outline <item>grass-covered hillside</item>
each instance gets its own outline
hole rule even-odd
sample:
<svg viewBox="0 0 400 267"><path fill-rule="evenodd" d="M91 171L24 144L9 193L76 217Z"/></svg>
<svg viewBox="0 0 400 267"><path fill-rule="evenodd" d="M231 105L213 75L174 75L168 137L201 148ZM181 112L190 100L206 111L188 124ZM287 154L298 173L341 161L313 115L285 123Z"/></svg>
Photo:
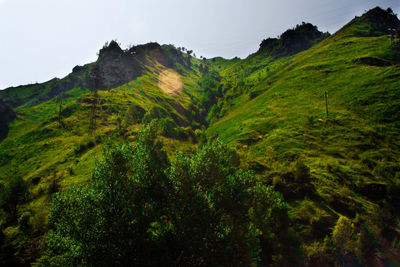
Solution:
<svg viewBox="0 0 400 267"><path fill-rule="evenodd" d="M356 18L332 35L320 32L315 25L303 23L275 38L264 39L257 52L244 59L196 59L188 49L152 43L122 50L114 40L102 48L97 61L84 66L77 66L69 76L43 83L0 90L0 189L0 263L11 265L99 266L113 263L120 266L141 265L218 266L222 265L327 266L396 266L400 264L400 115L400 22L392 11L375 8Z"/></svg>
<svg viewBox="0 0 400 267"><path fill-rule="evenodd" d="M186 63L195 64L198 60L182 53L172 46L152 45L134 47L140 56L142 73L139 77L115 88L95 88L84 84L61 93L52 98L47 92L48 83L35 85L38 91L43 90L38 96L32 95L28 87L13 88L5 90L4 111L12 111L16 118L11 122L7 121L8 131L4 134L6 138L0 142L0 179L5 189L17 179L22 179L26 190L22 196L15 196L18 209L15 214L2 216L1 224L6 227L4 233L7 243L17 250L16 255L19 261L31 262L33 257L38 257L39 253L35 251L22 255L27 250L36 249L39 243L43 243L48 218L51 196L55 191L63 190L73 184L81 184L89 180L96 159L101 153L101 146L108 142L118 141L123 142L135 140L136 133L142 124L162 117L163 136L176 138L165 143L172 148L170 154L174 153L176 146L185 150L192 148L186 144L195 137L191 126L199 128L201 123L199 112L193 104L202 96L201 89L197 82L202 74L194 67L189 67ZM31 233L25 237L19 230L17 219L24 213L31 213L30 223L32 227ZM20 99L19 90L29 93L28 101L16 107L14 99ZM99 61L88 65L94 68L102 59L102 53L100 53ZM96 76L89 72L88 77L95 80ZM32 236L41 236L40 240L32 239ZM109 74L111 79L116 79L114 74ZM72 74L60 81L64 82ZM5 254L4 260L10 256ZM160 75L165 80L159 80ZM172 82L167 78L172 77ZM104 74L100 74L101 80Z"/></svg>
<svg viewBox="0 0 400 267"><path fill-rule="evenodd" d="M398 242L398 217L399 211L398 200L400 167L400 126L399 122L400 108L400 50L392 43L387 34L378 31L370 21L375 19L381 20L391 15L379 9L375 9L355 20L338 32L309 49L294 56L271 61L263 58L265 65L273 70L276 64L280 64L278 71L258 71L243 74L243 84L252 84L247 91L233 100L221 98L221 106L225 108L226 102L234 104L229 111L211 124L206 133L211 138L218 136L236 148L247 161L248 166L257 170L261 178L281 192L293 211L293 219L298 225L297 230L303 240L306 257L313 258L325 253L326 244L340 216L345 216L369 229L378 243ZM305 164L311 171L306 181L296 181L296 164ZM238 64L238 68L247 69L260 55L256 54ZM235 77L226 72L220 84L232 83ZM328 96L328 116L326 112L325 92ZM396 19L393 25L399 25Z"/></svg>

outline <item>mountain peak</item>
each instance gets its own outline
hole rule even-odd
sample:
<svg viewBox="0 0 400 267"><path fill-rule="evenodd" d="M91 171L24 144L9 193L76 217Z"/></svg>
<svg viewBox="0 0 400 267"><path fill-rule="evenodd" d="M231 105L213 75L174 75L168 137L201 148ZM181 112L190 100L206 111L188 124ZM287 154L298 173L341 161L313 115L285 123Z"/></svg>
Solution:
<svg viewBox="0 0 400 267"><path fill-rule="evenodd" d="M342 28L341 32L345 31L346 32L353 36L360 37L368 37L385 35L390 33L392 31L389 29L400 29L400 21L395 13L394 14L391 8L385 10L380 7L376 7L364 13L361 17L355 17L352 21Z"/></svg>
<svg viewBox="0 0 400 267"><path fill-rule="evenodd" d="M110 53L119 53L117 54L123 53L123 51L118 43L114 40L110 41L112 42L106 42L102 49L100 49L99 55L100 57L105 54Z"/></svg>
<svg viewBox="0 0 400 267"><path fill-rule="evenodd" d="M400 22L396 15L393 13L392 9L383 10L382 8L378 7L375 8L370 10L364 14L360 19L370 24L378 31L387 32L389 28L399 29L400 27Z"/></svg>
<svg viewBox="0 0 400 267"><path fill-rule="evenodd" d="M387 26L392 26L397 25L399 21L397 17L393 12L394 11L390 8L389 8L385 10L378 6L368 11L364 14L363 14L361 18L375 24L382 24L386 22Z"/></svg>
<svg viewBox="0 0 400 267"><path fill-rule="evenodd" d="M267 52L274 56L286 56L294 54L305 50L324 39L325 37L329 36L329 33L324 33L318 30L318 27L310 23L301 22L303 24L298 25L294 28L286 31L278 38L267 38L261 42L259 52Z"/></svg>

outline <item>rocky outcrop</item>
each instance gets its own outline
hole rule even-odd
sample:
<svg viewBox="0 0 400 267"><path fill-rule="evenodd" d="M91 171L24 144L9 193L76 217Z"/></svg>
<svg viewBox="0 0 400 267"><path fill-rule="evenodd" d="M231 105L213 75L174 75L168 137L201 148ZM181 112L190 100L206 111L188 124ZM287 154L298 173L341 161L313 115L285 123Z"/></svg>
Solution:
<svg viewBox="0 0 400 267"><path fill-rule="evenodd" d="M119 86L135 79L142 74L143 67L143 63L149 50L157 49L162 51L161 46L155 43L134 47L130 50L122 50L116 41L112 41L100 50L98 59L96 62L82 66L75 66L70 74L61 80L56 78L44 83L13 87L8 88L0 92L0 99L14 108L29 102L29 106L33 106L49 100L76 87L102 90Z"/></svg>
<svg viewBox="0 0 400 267"><path fill-rule="evenodd" d="M270 38L263 40L260 46L259 52L264 52L276 57L283 56L289 56L308 49L325 38L329 36L329 33L324 33L319 31L317 27L309 23L304 23L304 22L300 25L298 25L293 29L288 30L281 35L279 39L277 38Z"/></svg>
<svg viewBox="0 0 400 267"><path fill-rule="evenodd" d="M350 29L351 30L351 35L357 37L371 37L385 35L393 33L393 29L400 31L400 21L391 9L384 10L379 7L375 8L370 10L364 14L360 17L356 17L349 23L342 28L339 32L345 32ZM360 27L354 27L358 25Z"/></svg>
<svg viewBox="0 0 400 267"><path fill-rule="evenodd" d="M119 86L137 78L141 73L141 66L134 54L131 54L122 50L119 45L115 41L111 41L109 45L100 50L99 57L96 63L96 67L99 69L94 73L94 75L89 76L89 85L92 81L93 84L93 79L97 79L95 83L97 84L98 89L105 89L110 87L113 88Z"/></svg>
<svg viewBox="0 0 400 267"><path fill-rule="evenodd" d="M390 33L390 29L400 29L400 22L396 15L395 15L391 9L384 10L379 7L375 7L377 8L372 9L363 15L360 19L360 21L364 22L371 25L370 35L373 36L375 35L388 34Z"/></svg>

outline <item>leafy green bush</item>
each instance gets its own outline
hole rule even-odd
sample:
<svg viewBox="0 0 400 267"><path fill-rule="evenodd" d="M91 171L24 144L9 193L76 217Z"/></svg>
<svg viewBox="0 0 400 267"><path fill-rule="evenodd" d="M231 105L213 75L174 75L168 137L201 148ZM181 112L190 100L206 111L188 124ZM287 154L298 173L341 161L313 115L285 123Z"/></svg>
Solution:
<svg viewBox="0 0 400 267"><path fill-rule="evenodd" d="M336 247L340 252L343 255L354 252L356 242L357 238L357 234L356 229L354 224L351 220L344 216L341 216L338 220L333 230L332 235L332 239Z"/></svg>
<svg viewBox="0 0 400 267"><path fill-rule="evenodd" d="M161 134L167 137L173 138L176 136L175 129L177 126L174 120L170 118L166 118L159 121L161 130Z"/></svg>
<svg viewBox="0 0 400 267"><path fill-rule="evenodd" d="M288 265L288 254L291 254L290 250L291 248L290 243L287 239L289 238L288 229L290 225L290 221L288 215L288 207L278 192L274 191L272 187L258 184L254 188L252 192L254 196L252 204L249 210L249 215L252 229L255 229L259 239L261 251L260 255L263 262L280 265L281 264Z"/></svg>
<svg viewBox="0 0 400 267"><path fill-rule="evenodd" d="M203 75L202 79L199 81L199 85L204 89L204 92L200 99L201 105L208 109L213 106L213 110L209 112L206 111L201 114L202 118L208 120L205 122L209 123L213 117L215 117L219 114L220 108L215 105L217 103L217 99L222 96L222 89L221 82L222 78L219 73L215 71L211 71ZM210 115L207 113L213 113Z"/></svg>
<svg viewBox="0 0 400 267"><path fill-rule="evenodd" d="M126 266L130 264L144 265L147 259L151 258L150 251L156 248L151 244L147 230L152 222L157 221L162 213L162 206L167 204L162 186L164 174L162 170L166 167L166 155L161 150L160 144L154 141L156 134L156 125L152 124L149 128L144 129L136 145L132 147L128 145L107 146L103 153L104 159L98 162L92 176L92 184L89 186L73 187L65 192L56 194L51 211L50 224L54 230L49 234L48 243L52 253L50 263L57 265L63 265L73 262L78 265L101 266L121 265Z"/></svg>
<svg viewBox="0 0 400 267"><path fill-rule="evenodd" d="M186 140L190 137L193 137L194 134L190 127L185 127L187 128L181 127L177 127L174 129L175 133L175 138L179 140Z"/></svg>
<svg viewBox="0 0 400 267"><path fill-rule="evenodd" d="M218 140L206 144L191 158L178 153L170 164L162 147L162 143L156 141L159 126L159 122L153 122L140 131L136 145L108 145L103 152L103 159L97 162L93 172L90 185L71 188L55 195L52 206L50 220L51 231L48 236L49 255L42 258L40 262L52 265L119 266L137 265L142 266L173 265L178 263L185 266L202 265L248 265L258 261L267 262L271 259L276 263L282 262L281 254L283 250L277 250L272 247L270 242L278 243L280 248L287 247L279 238L283 235L287 236L285 229L289 224L286 205L280 195L271 188L258 183L252 172L246 172L238 169L239 162L234 153ZM258 257L260 251L267 256Z"/></svg>
<svg viewBox="0 0 400 267"><path fill-rule="evenodd" d="M214 104L211 108L208 114L207 115L206 119L205 119L208 124L212 124L213 121L219 117L220 109L218 105L216 104Z"/></svg>
<svg viewBox="0 0 400 267"><path fill-rule="evenodd" d="M137 105L135 106L131 105L133 106L129 106L129 107L125 113L125 115L124 119L125 123L129 125L130 124L140 123L142 120L142 118L146 112L143 108Z"/></svg>
<svg viewBox="0 0 400 267"><path fill-rule="evenodd" d="M207 139L207 138L206 134L204 130L196 129L194 133L197 141L200 146L201 146L206 143Z"/></svg>
<svg viewBox="0 0 400 267"><path fill-rule="evenodd" d="M371 266L375 260L376 253L379 246L374 235L377 234L370 231L365 220L357 216L357 218L353 221L342 215L338 220L332 232L332 241L337 253L341 257L343 262L354 265L354 261L363 266Z"/></svg>
<svg viewBox="0 0 400 267"><path fill-rule="evenodd" d="M26 211L27 212L22 213L18 220L18 224L21 230L25 232L29 231L30 227L29 222L30 216L31 218L31 213Z"/></svg>
<svg viewBox="0 0 400 267"><path fill-rule="evenodd" d="M0 191L0 200L1 208L10 215L10 220L17 221L17 205L22 203L27 200L28 192L28 186L24 180L20 177L15 177L5 186L3 190Z"/></svg>

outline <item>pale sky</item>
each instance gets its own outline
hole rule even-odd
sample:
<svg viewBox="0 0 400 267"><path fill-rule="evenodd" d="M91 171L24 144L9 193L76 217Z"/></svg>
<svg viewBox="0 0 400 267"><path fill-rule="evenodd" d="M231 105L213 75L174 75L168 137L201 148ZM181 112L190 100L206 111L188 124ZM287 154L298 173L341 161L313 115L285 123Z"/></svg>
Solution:
<svg viewBox="0 0 400 267"><path fill-rule="evenodd" d="M383 8L392 7L395 13L400 13L400 0L221 0L63 0L0 0L0 88L50 80L55 77L61 78L67 75L75 65L82 65L96 60L96 54L106 41L114 39L121 43L123 48L131 44L139 44L155 41L161 44L172 44L185 47L194 51L198 57L202 55L208 58L218 56L229 58L237 56L243 58L257 50L261 41L268 37L275 37L303 21L312 23L318 26L320 30L333 33L356 16L378 5Z"/></svg>

